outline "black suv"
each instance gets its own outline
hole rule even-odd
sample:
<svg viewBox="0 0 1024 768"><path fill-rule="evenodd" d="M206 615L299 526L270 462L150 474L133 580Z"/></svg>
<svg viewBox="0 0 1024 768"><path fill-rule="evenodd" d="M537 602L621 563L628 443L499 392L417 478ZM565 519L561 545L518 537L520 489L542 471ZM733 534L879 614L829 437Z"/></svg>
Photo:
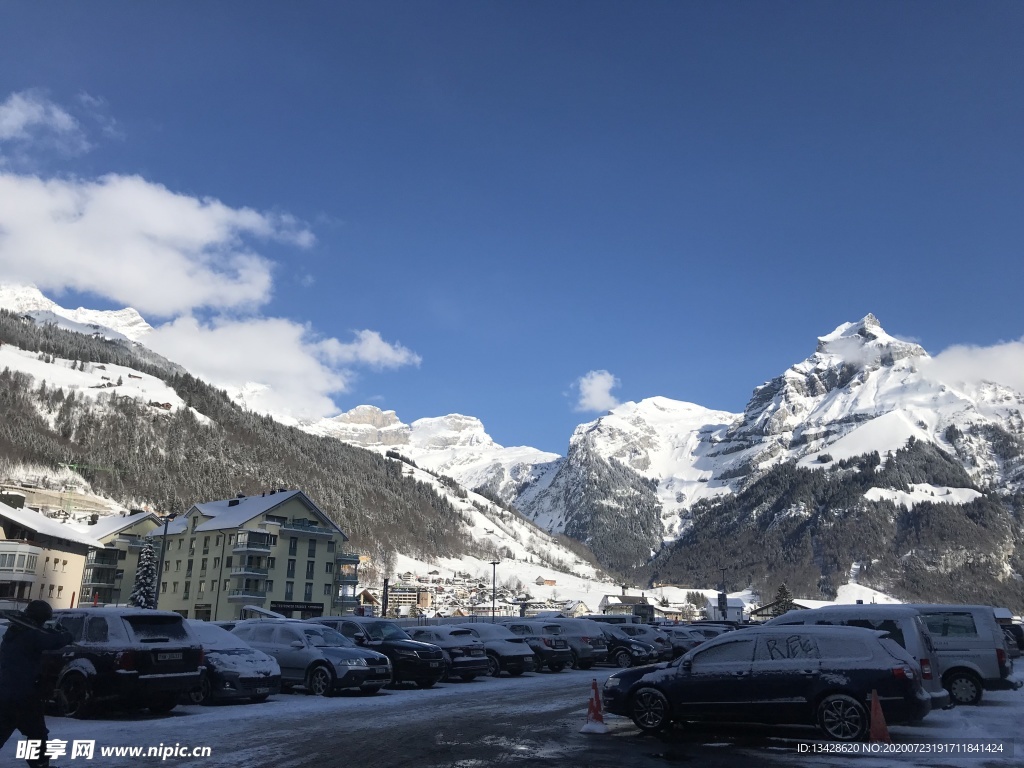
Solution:
<svg viewBox="0 0 1024 768"><path fill-rule="evenodd" d="M347 616L314 618L307 621L327 625L360 645L386 655L390 659L392 667L392 683L411 681L421 688L430 688L445 676L446 668L443 650L434 644L412 640L402 628L393 622L378 618Z"/></svg>
<svg viewBox="0 0 1024 768"><path fill-rule="evenodd" d="M535 659L535 669L546 667L553 672L560 672L573 663L573 652L560 624L545 620L520 619L516 620L509 619L503 623L511 632L523 638L534 651Z"/></svg>
<svg viewBox="0 0 1024 768"><path fill-rule="evenodd" d="M618 625L609 623L601 627L608 645L609 653L609 660L619 667L626 668L657 663L659 659L658 651L652 645L630 636L622 631Z"/></svg>
<svg viewBox="0 0 1024 768"><path fill-rule="evenodd" d="M129 707L147 708L154 713L170 712L184 694L200 686L204 670L204 655L200 642L177 613L129 608L80 608L54 611L53 622L58 623L72 635L72 644L46 654L43 669L44 683L53 686L54 699L61 714L74 717L87 717L100 702L108 702Z"/></svg>

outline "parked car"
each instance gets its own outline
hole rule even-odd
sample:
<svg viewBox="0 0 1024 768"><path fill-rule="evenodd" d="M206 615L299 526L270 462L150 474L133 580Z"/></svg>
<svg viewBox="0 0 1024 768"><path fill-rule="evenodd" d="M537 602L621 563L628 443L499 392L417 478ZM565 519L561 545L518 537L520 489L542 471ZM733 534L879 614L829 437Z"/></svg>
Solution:
<svg viewBox="0 0 1024 768"><path fill-rule="evenodd" d="M488 661L488 674L496 678L504 671L515 677L534 669L534 651L523 637L518 636L506 627L498 624L481 622L456 625L469 631L483 643Z"/></svg>
<svg viewBox="0 0 1024 768"><path fill-rule="evenodd" d="M703 632L696 628L685 625L664 626L663 631L669 636L675 655L679 656L693 649L707 640L708 636Z"/></svg>
<svg viewBox="0 0 1024 768"><path fill-rule="evenodd" d="M1007 645L1011 658L1019 658L1024 648L1024 627L1018 623L1009 623L1000 625L1007 639ZM1017 651L1015 656L1013 650L1015 646ZM1013 642L1011 646L1011 638Z"/></svg>
<svg viewBox="0 0 1024 768"><path fill-rule="evenodd" d="M641 730L654 731L667 727L670 723L701 720L779 724L816 724L831 741L860 741L868 732L871 691L876 691L887 723L895 724L919 720L931 710L931 699L922 687L915 661L904 649L881 633L852 626L768 626L722 635L669 663L617 672L604 683L604 704L610 713L630 717Z"/></svg>
<svg viewBox="0 0 1024 768"><path fill-rule="evenodd" d="M181 697L200 685L204 672L203 648L178 613L130 608L79 608L54 610L53 622L58 623L72 635L73 641L70 645L44 654L43 685L54 692L53 697L59 712L66 716L82 718L90 716L101 704L147 709L157 714L173 710Z"/></svg>
<svg viewBox="0 0 1024 768"><path fill-rule="evenodd" d="M808 610L799 608L767 622L764 626L805 624L853 626L887 632L890 638L906 649L919 665L923 686L932 698L932 709L941 709L950 704L950 694L943 685L933 639L918 610L904 605L849 604L826 606Z"/></svg>
<svg viewBox="0 0 1024 768"><path fill-rule="evenodd" d="M608 660L608 647L600 624L584 619L576 619L558 618L546 620L562 627L562 635L567 641L572 653L571 664L572 668L585 670L590 669L593 665Z"/></svg>
<svg viewBox="0 0 1024 768"><path fill-rule="evenodd" d="M532 621L528 619L507 620L504 625L512 632L526 641L534 652L536 668L546 667L553 672L560 672L572 663L572 653L568 641L563 635L563 627L548 620Z"/></svg>
<svg viewBox="0 0 1024 768"><path fill-rule="evenodd" d="M991 606L965 605L915 604L911 606L920 612L931 634L940 666L943 684L956 704L967 705L980 703L984 690L1012 690L1021 688L1022 682L1011 678L1012 664L1007 651L1005 638L997 622Z"/></svg>
<svg viewBox="0 0 1024 768"><path fill-rule="evenodd" d="M604 623L602 628L609 650L609 661L622 668L658 663L658 652L653 646L629 635L622 631L618 625L610 623Z"/></svg>
<svg viewBox="0 0 1024 768"><path fill-rule="evenodd" d="M215 701L231 699L247 699L253 702L261 702L280 691L281 681L281 668L273 657L252 647L238 636L222 628L208 622L196 620L186 620L187 624L200 641L203 647L206 673L198 686L189 692L187 699L192 704L209 704Z"/></svg>
<svg viewBox="0 0 1024 768"><path fill-rule="evenodd" d="M643 623L642 617L630 614L589 614L579 617L586 619L604 623L617 624L630 623Z"/></svg>
<svg viewBox="0 0 1024 768"><path fill-rule="evenodd" d="M430 688L442 679L445 673L444 653L437 645L413 640L402 628L393 622L383 619L366 617L347 616L343 617L322 617L308 620L309 622L323 624L333 628L362 647L376 651L387 656L391 662L392 682L397 683L409 681L421 688Z"/></svg>
<svg viewBox="0 0 1024 768"><path fill-rule="evenodd" d="M625 624L617 627L628 635L651 645L656 649L660 660L667 661L675 658L676 654L669 636L660 630L650 625L644 624Z"/></svg>
<svg viewBox="0 0 1024 768"><path fill-rule="evenodd" d="M368 694L376 693L391 680L391 665L385 655L358 647L351 641L329 627L315 625L296 619L253 619L239 622L231 632L254 648L272 656L280 667L282 688L301 686L314 695L328 696L345 689L356 689Z"/></svg>
<svg viewBox="0 0 1024 768"><path fill-rule="evenodd" d="M441 648L444 653L445 673L442 680L458 677L467 683L480 675L488 674L489 664L484 644L470 631L462 628L443 625L409 628L407 632L412 639L433 644Z"/></svg>

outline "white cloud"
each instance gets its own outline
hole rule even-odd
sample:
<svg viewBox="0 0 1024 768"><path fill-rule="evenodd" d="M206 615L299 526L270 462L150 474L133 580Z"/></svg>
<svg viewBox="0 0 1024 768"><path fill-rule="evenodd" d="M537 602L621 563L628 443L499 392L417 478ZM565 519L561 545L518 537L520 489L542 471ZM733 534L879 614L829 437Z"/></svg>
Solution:
<svg viewBox="0 0 1024 768"><path fill-rule="evenodd" d="M350 345L333 338L321 339L309 327L283 318L216 319L205 324L189 314L160 326L145 337L144 343L159 353L181 364L192 373L233 393L245 391L247 403L252 410L287 415L297 419L312 419L338 412L331 396L348 391L356 375L354 368L363 365L377 369L419 364L420 358L400 345L389 345L376 332L360 331Z"/></svg>
<svg viewBox="0 0 1024 768"><path fill-rule="evenodd" d="M339 412L331 396L348 391L360 369L381 370L420 364L420 357L402 345L389 343L373 330L356 330L351 341L323 337L307 325L288 319L261 316L260 310L270 299L277 265L253 249L256 241L276 240L304 249L316 243L313 233L294 216L229 206L218 200L177 193L138 176L110 174L93 180L70 177L49 178L12 172L0 156L0 282L32 284L46 292L78 291L136 308L144 315L167 319L143 338L141 342L205 380L234 394L242 393L251 409L305 420ZM33 90L14 94L0 105L0 144L44 146L55 138L84 151L88 146L80 123L67 111ZM103 115L107 104L95 95L80 93L75 107L109 136L118 134L115 121ZM315 283L307 272L299 280L307 288Z"/></svg>
<svg viewBox="0 0 1024 768"><path fill-rule="evenodd" d="M975 384L986 381L994 382L1008 386L1020 392L1024 392L1024 337L1017 341L1005 342L986 347L963 345L952 346L922 364L925 371L936 378L950 384L971 383Z"/></svg>
<svg viewBox="0 0 1024 768"><path fill-rule="evenodd" d="M594 411L601 412L609 410L617 406L619 402L611 393L612 389L620 385L620 381L612 374L605 370L597 370L589 372L576 381L576 385L579 391L579 398L574 410L589 412Z"/></svg>
<svg viewBox="0 0 1024 768"><path fill-rule="evenodd" d="M267 302L271 292L273 263L249 249L245 238L278 239L303 247L313 243L313 235L290 216L261 213L247 208L232 208L216 200L179 194L137 176L110 175L94 180L41 178L0 172L0 277L9 281L36 284L41 290L90 292L157 316L172 317L204 306L222 309L253 308Z"/></svg>
<svg viewBox="0 0 1024 768"><path fill-rule="evenodd" d="M51 142L64 151L71 152L83 152L90 148L79 123L69 112L48 99L38 91L30 90L11 94L0 106L0 142Z"/></svg>
<svg viewBox="0 0 1024 768"><path fill-rule="evenodd" d="M356 341L345 344L333 338L321 342L319 346L325 357L332 362L338 364L362 364L377 370L392 369L409 365L420 365L421 357L399 344L392 344L383 340L379 332L368 330L355 331Z"/></svg>

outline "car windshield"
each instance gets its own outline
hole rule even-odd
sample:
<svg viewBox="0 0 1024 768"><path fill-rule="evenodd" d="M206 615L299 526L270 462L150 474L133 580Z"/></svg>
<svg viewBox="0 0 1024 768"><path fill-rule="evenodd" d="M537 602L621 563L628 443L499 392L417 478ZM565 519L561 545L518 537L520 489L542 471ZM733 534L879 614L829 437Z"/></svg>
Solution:
<svg viewBox="0 0 1024 768"><path fill-rule="evenodd" d="M211 650L251 650L251 646L237 636L218 626L201 621L190 621L189 625L199 638L204 648Z"/></svg>
<svg viewBox="0 0 1024 768"><path fill-rule="evenodd" d="M362 625L365 632L372 640L404 640L411 639L405 631L396 625L386 622L373 622Z"/></svg>
<svg viewBox="0 0 1024 768"><path fill-rule="evenodd" d="M484 639L514 639L518 636L505 627L499 625L485 624L479 624L466 629L478 637Z"/></svg>
<svg viewBox="0 0 1024 768"><path fill-rule="evenodd" d="M336 631L328 627L311 627L309 628L304 628L303 631L309 644L315 647L353 647L354 643Z"/></svg>

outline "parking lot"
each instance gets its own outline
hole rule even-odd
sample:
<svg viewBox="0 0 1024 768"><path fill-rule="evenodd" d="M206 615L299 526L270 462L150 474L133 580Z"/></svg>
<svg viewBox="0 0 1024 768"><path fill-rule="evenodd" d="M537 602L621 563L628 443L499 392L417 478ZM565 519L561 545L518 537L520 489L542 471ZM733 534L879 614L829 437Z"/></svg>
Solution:
<svg viewBox="0 0 1024 768"><path fill-rule="evenodd" d="M713 725L678 727L658 736L643 735L625 718L607 717L609 735L579 734L585 721L591 680L601 683L614 670L603 668L584 672L542 673L441 684L427 691L408 686L369 697L349 693L326 699L301 693L276 695L265 703L178 707L168 715L108 713L93 721L48 717L52 739L95 741L93 760L62 756L53 765L145 766L158 765L235 768L262 767L303 768L328 765L437 767L446 766L590 766L594 768L634 768L672 764L710 766L786 765L823 766L839 764L872 768L883 766L1024 766L1024 754L977 757L928 754L887 757L800 753L800 744L824 744L813 728ZM890 730L895 744L939 744L951 739L1011 739L1019 732L1024 709L1024 692L988 693L981 705L931 713L920 726L897 726ZM104 757L100 753L102 747L178 748L178 752L209 746L209 757ZM1 763L15 765L16 737L0 751Z"/></svg>

